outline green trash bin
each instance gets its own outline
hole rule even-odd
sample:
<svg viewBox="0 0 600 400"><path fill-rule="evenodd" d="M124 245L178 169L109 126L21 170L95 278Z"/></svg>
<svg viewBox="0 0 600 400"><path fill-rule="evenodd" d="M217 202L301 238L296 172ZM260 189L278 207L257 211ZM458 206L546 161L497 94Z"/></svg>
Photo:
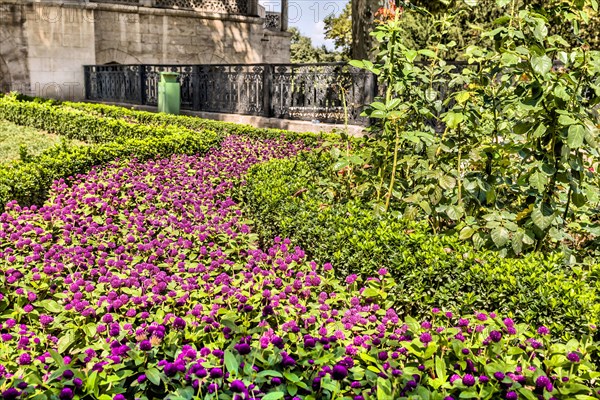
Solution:
<svg viewBox="0 0 600 400"><path fill-rule="evenodd" d="M179 74L172 72L160 72L160 80L158 84L158 111L171 114L180 114L181 96L181 90L180 85L177 81Z"/></svg>

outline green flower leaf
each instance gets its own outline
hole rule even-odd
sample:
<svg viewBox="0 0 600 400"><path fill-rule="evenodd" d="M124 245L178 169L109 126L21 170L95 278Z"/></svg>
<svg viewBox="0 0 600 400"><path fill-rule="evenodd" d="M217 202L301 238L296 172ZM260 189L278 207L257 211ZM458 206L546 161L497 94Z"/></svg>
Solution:
<svg viewBox="0 0 600 400"><path fill-rule="evenodd" d="M581 125L571 125L568 130L568 134L567 141L568 146L573 149L577 149L583 145L586 134L587 133L585 127Z"/></svg>
<svg viewBox="0 0 600 400"><path fill-rule="evenodd" d="M491 231L491 236L492 240L497 247L500 248L504 247L509 241L510 240L509 233L507 229L503 227L499 227L494 229Z"/></svg>
<svg viewBox="0 0 600 400"><path fill-rule="evenodd" d="M237 359L233 353L229 350L225 350L224 357L225 366L230 374L238 375L239 364Z"/></svg>
<svg viewBox="0 0 600 400"><path fill-rule="evenodd" d="M273 392L269 393L263 397L262 396L262 400L277 400L283 398L285 395L285 393L280 391L276 391L278 392Z"/></svg>
<svg viewBox="0 0 600 400"><path fill-rule="evenodd" d="M533 71L537 74L542 75L546 75L551 70L552 66L552 60L545 54L541 56L532 56L531 60L531 64Z"/></svg>

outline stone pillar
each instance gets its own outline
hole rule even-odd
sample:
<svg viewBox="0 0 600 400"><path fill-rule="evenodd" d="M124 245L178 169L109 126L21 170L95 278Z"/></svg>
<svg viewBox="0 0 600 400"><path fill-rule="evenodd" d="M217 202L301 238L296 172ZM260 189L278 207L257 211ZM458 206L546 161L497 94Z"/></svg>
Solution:
<svg viewBox="0 0 600 400"><path fill-rule="evenodd" d="M287 31L288 29L288 0L281 0L281 31Z"/></svg>
<svg viewBox="0 0 600 400"><path fill-rule="evenodd" d="M259 16L259 5L258 0L247 0L248 8L248 15L253 16Z"/></svg>

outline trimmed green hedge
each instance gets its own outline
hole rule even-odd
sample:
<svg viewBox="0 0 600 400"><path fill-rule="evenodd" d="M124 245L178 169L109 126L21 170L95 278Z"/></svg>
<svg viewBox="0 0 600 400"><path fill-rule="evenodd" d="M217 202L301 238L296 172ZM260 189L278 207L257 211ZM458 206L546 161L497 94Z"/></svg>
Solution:
<svg viewBox="0 0 600 400"><path fill-rule="evenodd" d="M91 143L102 143L135 138L140 139L153 136L167 136L186 131L192 131L180 126L148 126L138 123L131 123L122 119L102 118L81 110L64 108L51 101L21 101L14 97L7 96L0 99L0 118L20 125L27 126L43 130L63 136L69 139L75 139Z"/></svg>
<svg viewBox="0 0 600 400"><path fill-rule="evenodd" d="M340 137L336 134L304 132L295 132L278 129L264 128L258 128L248 125L217 121L210 120L196 117L180 115L174 115L135 110L117 106L99 104L63 102L61 106L68 109L86 112L99 116L118 119L126 118L128 120L134 120L138 123L153 126L177 125L192 130L196 130L210 129L224 134L235 135L240 135L257 138L278 138L283 137L289 140L301 140L310 145L318 143L322 139L337 141Z"/></svg>
<svg viewBox="0 0 600 400"><path fill-rule="evenodd" d="M15 200L22 206L44 203L49 191L54 180L66 178L87 172L94 166L101 165L120 158L133 157L142 160L159 156L167 157L173 154L204 154L211 148L218 146L222 137L209 130L200 133L181 132L159 137L150 137L143 139L131 139L89 146L75 146L64 144L52 148L27 162L18 162L0 169L0 212L8 201Z"/></svg>
<svg viewBox="0 0 600 400"><path fill-rule="evenodd" d="M371 277L381 268L386 268L395 277L397 284L390 297L404 314L415 317L428 315L432 307L450 309L463 314L479 310L498 311L515 317L524 322L552 326L556 331L578 336L584 333L588 324L596 324L600 319L600 299L598 287L600 264L586 267L564 267L561 254L531 254L519 259L503 258L491 251L477 251L454 236L435 235L423 224L405 222L389 216L376 217L372 211L362 208L358 202L332 204L316 187L315 166L321 161L313 159L307 161L298 158L290 160L275 160L252 168L247 176L247 183L241 194L260 238L287 237L309 252L309 256L320 262L331 262L339 275L360 274Z"/></svg>

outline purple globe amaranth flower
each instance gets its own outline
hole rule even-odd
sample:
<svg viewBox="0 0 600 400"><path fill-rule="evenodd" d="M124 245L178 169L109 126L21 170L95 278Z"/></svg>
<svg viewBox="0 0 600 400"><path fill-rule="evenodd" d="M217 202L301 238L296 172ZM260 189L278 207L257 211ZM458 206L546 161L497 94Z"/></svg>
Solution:
<svg viewBox="0 0 600 400"><path fill-rule="evenodd" d="M282 360L282 365L284 368L287 367L292 367L297 364L296 363L295 359L290 356L286 354L284 354Z"/></svg>
<svg viewBox="0 0 600 400"><path fill-rule="evenodd" d="M66 379L70 379L73 378L74 374L74 372L68 369L64 371L62 376Z"/></svg>
<svg viewBox="0 0 600 400"><path fill-rule="evenodd" d="M547 335L551 332L550 331L546 326L541 326L537 329L537 333L541 335Z"/></svg>
<svg viewBox="0 0 600 400"><path fill-rule="evenodd" d="M73 384L78 388L82 386L83 384L83 383L82 379L76 377L76 378L73 379Z"/></svg>
<svg viewBox="0 0 600 400"><path fill-rule="evenodd" d="M71 388L63 388L60 393L59 395L59 399L62 400L69 400L73 399L74 395L74 394Z"/></svg>
<svg viewBox="0 0 600 400"><path fill-rule="evenodd" d="M29 353L24 353L20 355L18 359L18 364L21 365L29 365L32 363L32 359Z"/></svg>
<svg viewBox="0 0 600 400"><path fill-rule="evenodd" d="M429 332L425 332L420 335L419 340L425 345L429 344L428 343L432 342L433 339L430 333Z"/></svg>
<svg viewBox="0 0 600 400"><path fill-rule="evenodd" d="M250 353L251 352L251 348L249 344L245 343L239 343L235 345L234 348L240 355L246 355Z"/></svg>
<svg viewBox="0 0 600 400"><path fill-rule="evenodd" d="M113 400L127 400L125 396L122 394L118 394L113 397Z"/></svg>
<svg viewBox="0 0 600 400"><path fill-rule="evenodd" d="M345 379L348 375L348 371L347 368L341 365L337 364L333 368L331 372L331 377L335 380L341 380Z"/></svg>
<svg viewBox="0 0 600 400"><path fill-rule="evenodd" d="M230 383L230 388L233 392L238 393L242 393L246 391L246 387L243 381L239 380L235 380Z"/></svg>
<svg viewBox="0 0 600 400"><path fill-rule="evenodd" d="M454 382L461 379L460 375L456 374L454 374L449 378L449 382L452 384L454 384Z"/></svg>
<svg viewBox="0 0 600 400"><path fill-rule="evenodd" d="M536 379L535 384L537 388L546 388L551 382L549 378L547 376L543 375L541 376L540 376Z"/></svg>
<svg viewBox="0 0 600 400"><path fill-rule="evenodd" d="M146 381L147 377L145 374L140 374L137 378L137 382L141 384L142 383L145 381Z"/></svg>
<svg viewBox="0 0 600 400"><path fill-rule="evenodd" d="M152 345L150 340L144 340L140 342L139 346L141 351L149 351L152 349Z"/></svg>
<svg viewBox="0 0 600 400"><path fill-rule="evenodd" d="M21 393L20 391L15 388L9 388L2 392L2 398L5 400L15 400L20 397Z"/></svg>
<svg viewBox="0 0 600 400"><path fill-rule="evenodd" d="M44 327L45 327L51 324L54 320L55 319L51 316L42 314L39 317L40 324Z"/></svg>
<svg viewBox="0 0 600 400"><path fill-rule="evenodd" d="M175 376L177 374L178 370L177 365L176 365L173 363L167 363L164 367L164 372L166 376L171 377Z"/></svg>
<svg viewBox="0 0 600 400"><path fill-rule="evenodd" d="M517 393L513 391L509 391L505 396L505 399L508 400L517 400L519 397Z"/></svg>
<svg viewBox="0 0 600 400"><path fill-rule="evenodd" d="M173 327L176 329L184 329L186 326L186 322L183 318L179 317L176 317L173 322Z"/></svg>
<svg viewBox="0 0 600 400"><path fill-rule="evenodd" d="M575 352L571 352L567 354L567 359L572 362L575 363L577 363L581 361L580 356Z"/></svg>
<svg viewBox="0 0 600 400"><path fill-rule="evenodd" d="M490 332L489 336L492 341L497 343L498 342L502 339L502 334L500 331L494 330Z"/></svg>
<svg viewBox="0 0 600 400"><path fill-rule="evenodd" d="M476 381L474 376L470 374L465 374L463 378L462 379L463 384L466 386L470 387L475 385Z"/></svg>
<svg viewBox="0 0 600 400"><path fill-rule="evenodd" d="M271 383L276 386L280 385L282 382L281 378L277 377L273 377L272 379L271 377Z"/></svg>
<svg viewBox="0 0 600 400"><path fill-rule="evenodd" d="M210 368L209 374L212 379L218 379L223 377L223 370L220 368L212 368L211 370Z"/></svg>

